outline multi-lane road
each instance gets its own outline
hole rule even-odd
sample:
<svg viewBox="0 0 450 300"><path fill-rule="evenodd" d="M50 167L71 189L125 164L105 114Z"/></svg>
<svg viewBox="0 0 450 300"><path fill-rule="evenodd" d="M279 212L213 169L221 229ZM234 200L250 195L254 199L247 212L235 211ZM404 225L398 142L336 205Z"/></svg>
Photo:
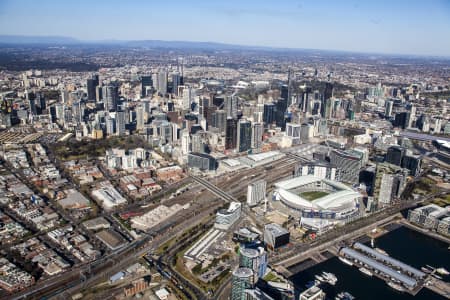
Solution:
<svg viewBox="0 0 450 300"><path fill-rule="evenodd" d="M40 281L35 285L7 298L11 299L40 298L45 296L60 297L64 298L69 294L98 282L106 279L122 268L127 266L146 253L150 252L157 248L171 238L179 234L191 226L198 223L204 217L211 213L220 206L220 202L213 205L205 205L201 206L202 212L192 212L187 216L182 216L175 222L157 232L145 235L142 239L131 243L121 249L90 263L75 267L63 274ZM227 201L235 201L236 199L234 195L238 196L245 193L248 183L260 176L265 172L265 166L260 166L250 169L244 169L229 175L225 178L221 178L217 188L202 178L197 178L197 181L221 198ZM285 176L293 173L291 168L296 162L296 160L285 157L271 163L275 166L270 173L262 175L273 181L275 176ZM233 196L222 190L226 190L230 185L234 185L233 189Z"/></svg>
<svg viewBox="0 0 450 300"><path fill-rule="evenodd" d="M172 238L179 235L185 230L197 224L216 209L222 205L220 201L208 199L210 200L193 207L191 211L168 224L158 230L144 236L141 240L135 241L123 248L89 264L77 267L57 277L48 279L40 282L34 286L9 298L11 299L37 298L44 296L64 299L68 295L102 281L135 261L141 256L153 251ZM189 180L197 183L192 186L189 193L204 196L197 199L205 198L210 193L227 202L235 201L245 194L249 183L259 179L265 179L269 186L280 179L292 175L293 166L304 159L296 155L289 155L271 163L269 168L265 165L239 171L220 177L208 179L197 176L190 176ZM304 246L296 245L292 250L282 255L270 257L273 263L278 263L304 250ZM369 219L358 222L344 229L347 233L354 229L362 227L376 220ZM333 239L335 235L331 234L315 244L321 244ZM380 219L398 211L401 207L397 207L379 217ZM251 212L245 211L246 215ZM184 278L175 274L180 278Z"/></svg>

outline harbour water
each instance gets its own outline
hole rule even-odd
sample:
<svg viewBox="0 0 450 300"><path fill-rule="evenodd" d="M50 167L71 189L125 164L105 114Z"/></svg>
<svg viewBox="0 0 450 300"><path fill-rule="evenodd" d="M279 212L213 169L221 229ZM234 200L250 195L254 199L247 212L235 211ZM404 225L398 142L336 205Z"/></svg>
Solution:
<svg viewBox="0 0 450 300"><path fill-rule="evenodd" d="M354 266L350 266L340 261L336 256L324 262L316 265L301 272L296 274L290 278L294 284L297 292L305 290L305 286L308 282L313 280L316 274L320 275L323 271L334 273L338 279L337 285L333 286L322 282L321 287L327 294L327 298L332 299L339 293L345 291L350 293L358 299L377 300L381 299L386 300L405 300L409 299L418 300L442 300L446 298L436 294L424 287L416 296L405 293L398 292L387 285L383 280L363 274ZM419 269L423 266L428 265L435 267L443 267L450 271L449 249L447 249L449 245L408 228L404 227L399 227L375 240L375 247L383 249L391 256ZM448 275L444 280L448 281Z"/></svg>

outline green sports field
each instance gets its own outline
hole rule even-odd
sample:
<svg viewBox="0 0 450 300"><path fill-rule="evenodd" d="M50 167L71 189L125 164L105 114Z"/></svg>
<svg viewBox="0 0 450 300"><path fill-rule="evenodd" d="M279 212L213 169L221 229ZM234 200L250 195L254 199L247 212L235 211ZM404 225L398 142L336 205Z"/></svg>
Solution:
<svg viewBox="0 0 450 300"><path fill-rule="evenodd" d="M328 192L320 191L311 191L307 192L304 192L299 194L300 197L307 200L312 201L325 196L329 194Z"/></svg>

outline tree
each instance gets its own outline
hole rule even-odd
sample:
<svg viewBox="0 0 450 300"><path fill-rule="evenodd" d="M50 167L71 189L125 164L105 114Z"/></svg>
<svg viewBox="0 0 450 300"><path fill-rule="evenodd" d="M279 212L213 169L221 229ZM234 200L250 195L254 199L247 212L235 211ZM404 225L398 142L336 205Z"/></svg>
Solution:
<svg viewBox="0 0 450 300"><path fill-rule="evenodd" d="M200 274L202 270L202 265L203 264L199 263L197 265L192 268L192 272L195 274Z"/></svg>

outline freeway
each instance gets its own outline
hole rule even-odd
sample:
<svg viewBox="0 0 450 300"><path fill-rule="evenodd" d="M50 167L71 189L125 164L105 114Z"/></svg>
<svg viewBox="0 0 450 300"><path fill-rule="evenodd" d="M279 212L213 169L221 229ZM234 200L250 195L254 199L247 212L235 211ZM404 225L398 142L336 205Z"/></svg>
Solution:
<svg viewBox="0 0 450 300"><path fill-rule="evenodd" d="M100 280L104 280L119 270L131 263L144 254L157 248L171 238L179 234L187 228L201 221L203 217L207 216L221 205L217 203L213 205L202 206L203 211L200 213L194 211L191 215L184 216L172 224L157 231L154 231L147 235L142 240L137 240L118 250L95 261L78 266L60 275L43 280L31 287L8 297L7 299L20 300L18 299L40 298L46 296L66 298L71 293L92 285ZM230 175L219 183L219 187L225 187L230 185L230 182L239 182L238 186L233 190L240 194L245 193L248 183L254 178L253 175L265 172L265 166L260 166L250 169L245 169ZM284 158L271 163L276 166L270 172L263 175L269 177L271 181L276 180L279 174L288 174L293 172L288 168L296 163L294 159ZM221 190L202 178L200 178L201 185L207 185L208 189L213 190L219 195L227 201L236 201L234 197ZM246 180L242 180L245 176ZM207 202L211 203L211 199Z"/></svg>
<svg viewBox="0 0 450 300"><path fill-rule="evenodd" d="M128 246L86 266L79 267L54 279L52 278L40 283L34 287L17 295L14 299L18 299L46 295L51 291L51 296L60 296L64 297L72 292L84 287L91 286L95 283L106 278L146 253L150 252L157 248L162 244L185 229L188 226L192 226L195 222L200 219L198 214L195 218L184 217L184 221L177 226L181 231L176 229L171 230L167 228L161 231L159 236L155 233L147 236L142 240L133 242ZM305 159L295 155L288 154L289 157L272 163L273 168L268 173L263 165L252 169L245 170L229 176L224 181L223 178L215 185L202 178L194 176L189 177L206 188L220 198L228 202L232 201L236 201L236 197L244 193L249 182L262 178L266 179L269 183L280 179L281 176L291 173L290 167L299 160ZM271 263L279 263L284 260L293 257L300 251L305 250L300 246L295 246L293 251L279 256L271 257ZM324 244L328 241L331 241L343 232L339 232L315 242L311 246L311 248ZM344 229L348 232L352 232L356 228L360 227L367 223L371 223L374 221L369 218L363 223L356 223ZM180 276L172 270L172 274L189 287L189 283L185 283ZM210 209L201 213L202 215L206 215L213 211L215 206ZM223 285L219 291L220 296L227 285ZM224 192L223 188L227 188L228 192ZM151 238L156 235L158 237L154 239ZM189 289L195 290L195 288L191 287ZM164 238L160 235L164 233ZM196 291L196 296L200 298Z"/></svg>
<svg viewBox="0 0 450 300"><path fill-rule="evenodd" d="M140 241L140 245L133 248L128 252L128 256L120 255L115 260L115 264L99 274L97 273L92 274L90 278L78 285L70 288L70 292L78 291L81 288L85 288L91 286L100 281L108 278L117 272L130 264L147 253L155 251L159 247L168 241L182 234L186 230L203 222L205 218L209 216L221 203L216 204L211 206L206 210L200 213L193 212L193 215L181 216L181 221L177 225L166 227L153 238L149 241L143 244Z"/></svg>
<svg viewBox="0 0 450 300"><path fill-rule="evenodd" d="M238 201L234 197L228 194L222 190L217 187L206 180L202 178L196 176L190 175L191 178L207 188L209 190L217 196L228 202Z"/></svg>
<svg viewBox="0 0 450 300"><path fill-rule="evenodd" d="M208 229L212 226L212 222L208 223L210 224L205 224L202 229L178 242L168 249L166 251L159 259L157 263L165 269L169 270L170 274L175 277L177 281L182 283L184 288L188 290L195 295L195 299L204 300L208 299L208 296L196 285L190 281L181 274L176 271L172 266L173 259L176 258L176 254L200 237Z"/></svg>
<svg viewBox="0 0 450 300"><path fill-rule="evenodd" d="M54 297L61 296L64 298L69 293L92 285L100 280L104 280L119 270L127 266L143 255L156 249L167 241L180 234L186 229L196 225L217 208L221 203L217 203L201 213L192 215L187 218L183 217L181 222L176 225L166 227L147 235L141 240L135 241L120 249L96 261L82 266L76 267L71 270L56 277L52 277L43 281L32 287L9 297L6 299L19 299L38 298L49 295Z"/></svg>

